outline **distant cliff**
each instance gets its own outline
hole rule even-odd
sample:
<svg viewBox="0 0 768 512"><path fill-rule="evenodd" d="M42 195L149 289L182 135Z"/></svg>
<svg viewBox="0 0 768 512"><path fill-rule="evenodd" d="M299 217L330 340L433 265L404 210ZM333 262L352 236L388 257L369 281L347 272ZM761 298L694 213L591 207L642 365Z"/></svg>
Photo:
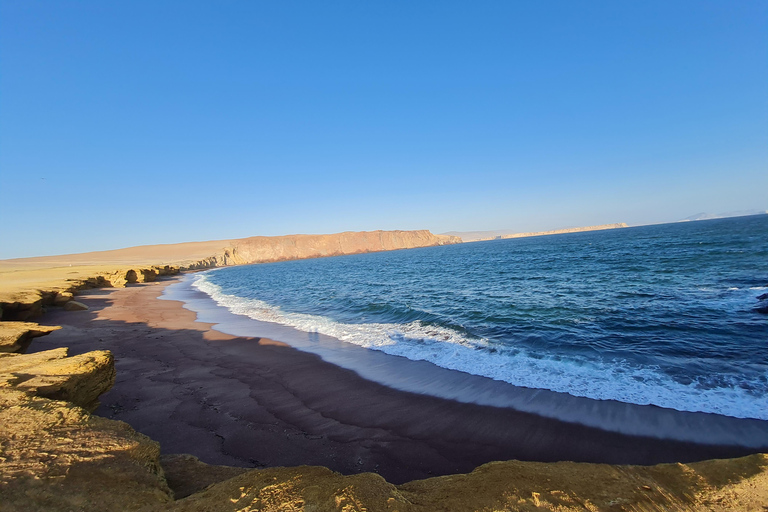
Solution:
<svg viewBox="0 0 768 512"><path fill-rule="evenodd" d="M313 258L425 247L461 243L461 238L434 234L426 230L416 231L391 231L347 232L325 235L292 235L272 237L259 236L229 241L226 247L216 254L187 266L190 269Z"/></svg>
<svg viewBox="0 0 768 512"><path fill-rule="evenodd" d="M459 237L463 242L484 241L498 239L505 239L569 233L624 228L629 226L625 223L608 224L584 227L566 228L547 231L537 232L514 233L509 230L483 231L459 232L454 231L445 233L442 235Z"/></svg>
<svg viewBox="0 0 768 512"><path fill-rule="evenodd" d="M46 306L64 305L78 289L92 287L122 287L128 284L152 281L161 276L173 275L183 271L243 264L270 262L446 245L463 242L459 237L435 235L426 230L406 231L391 231L349 232L325 235L293 235L269 237L260 236L241 239L142 246L99 252L5 260L0 260L0 319L24 320L40 316Z"/></svg>
<svg viewBox="0 0 768 512"><path fill-rule="evenodd" d="M625 223L614 223L612 224L608 224L584 227L568 228L547 231L510 234L503 235L500 237L504 239L549 235L582 232L624 228L629 226Z"/></svg>

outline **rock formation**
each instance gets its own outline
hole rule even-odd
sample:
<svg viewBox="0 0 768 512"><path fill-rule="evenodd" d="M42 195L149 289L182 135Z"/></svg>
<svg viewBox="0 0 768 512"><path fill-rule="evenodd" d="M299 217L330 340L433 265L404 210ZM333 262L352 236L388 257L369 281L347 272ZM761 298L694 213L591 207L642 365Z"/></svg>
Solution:
<svg viewBox="0 0 768 512"><path fill-rule="evenodd" d="M78 290L95 287L121 287L131 284L153 281L160 277L177 274L181 271L203 269L224 266L322 257L424 247L460 243L459 237L435 235L426 230L413 231L391 231L349 232L327 235L292 235L272 237L258 237L230 240L135 247L124 249L69 255L0 261L0 319L23 321L39 317L48 306L66 306ZM68 307L74 309L79 307L75 304Z"/></svg>
<svg viewBox="0 0 768 512"><path fill-rule="evenodd" d="M52 510L136 510L168 503L172 498L159 463L159 445L146 437L136 432L127 424L90 415L88 411L95 406L98 395L110 387L114 380L114 367L111 353L93 352L66 359L66 348L30 355L0 354L0 511Z"/></svg>
<svg viewBox="0 0 768 512"><path fill-rule="evenodd" d="M426 230L418 231L393 231L349 232L327 235L294 235L274 237L264 237L260 236L230 241L228 246L218 254L192 264L189 268L205 268L213 266L223 266L314 258L425 247L461 243L459 238L433 234Z"/></svg>
<svg viewBox="0 0 768 512"><path fill-rule="evenodd" d="M7 321L0 324L0 353L8 353L25 352L34 337L44 336L55 330L60 329L58 326L42 326L36 323Z"/></svg>
<svg viewBox="0 0 768 512"><path fill-rule="evenodd" d="M62 348L26 355L8 353L0 354L0 388L11 388L41 397L66 401L90 411L95 410L98 405L98 396L111 388L115 379L114 361L110 351L95 351L67 358L67 349Z"/></svg>

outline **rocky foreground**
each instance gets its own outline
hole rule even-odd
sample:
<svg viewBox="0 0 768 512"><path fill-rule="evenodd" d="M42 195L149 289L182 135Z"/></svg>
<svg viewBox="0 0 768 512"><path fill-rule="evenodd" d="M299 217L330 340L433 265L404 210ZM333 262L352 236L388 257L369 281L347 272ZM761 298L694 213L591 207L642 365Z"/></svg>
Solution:
<svg viewBox="0 0 768 512"><path fill-rule="evenodd" d="M179 266L130 266L82 261L74 267L40 267L40 261L25 270L18 265L1 276L0 304L4 321L0 322L0 512L37 510L66 511L74 510L311 511L344 511L597 510L711 510L768 511L768 455L761 454L735 459L651 466L617 466L569 462L543 463L512 461L486 463L470 473L432 478L394 486L373 472L346 476L321 467L250 469L207 465L188 455L161 456L158 444L122 422L91 415L98 404L98 397L113 385L115 377L114 359L109 351L92 351L69 358L64 348L24 355L33 338L56 330L30 322L47 308L82 309L73 295L83 288L144 282L180 272ZM241 249L238 254L254 254Z"/></svg>
<svg viewBox="0 0 768 512"><path fill-rule="evenodd" d="M91 415L99 395L111 386L115 376L112 354L102 350L67 358L65 348L26 355L13 353L0 354L0 511L52 510L149 510L234 511L257 510L369 511L558 510L764 510L768 502L768 456L759 454L737 459L645 467L569 463L497 462L484 465L469 474L438 477L394 486L372 472L347 477L318 466L248 470L203 464L190 455L160 456L159 445L122 422Z"/></svg>

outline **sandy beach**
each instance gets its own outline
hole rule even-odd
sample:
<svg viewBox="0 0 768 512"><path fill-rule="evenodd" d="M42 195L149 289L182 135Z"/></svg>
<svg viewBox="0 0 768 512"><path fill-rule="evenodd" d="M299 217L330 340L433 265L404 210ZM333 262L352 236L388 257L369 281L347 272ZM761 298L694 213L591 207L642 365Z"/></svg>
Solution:
<svg viewBox="0 0 768 512"><path fill-rule="evenodd" d="M484 463L497 460L569 461L648 465L663 462L683 462L741 456L752 452L747 448L705 445L624 435L501 408L481 406L399 391L364 379L353 372L325 362L316 355L298 351L278 341L262 338L236 338L211 329L211 325L195 321L196 314L183 308L182 303L157 298L173 279L115 289L88 290L77 297L91 308L86 311L51 311L42 318L42 324L60 325L64 328L32 343L30 353L67 346L73 355L99 349L112 351L116 360L117 380L113 389L102 396L97 415L124 421L160 443L163 453L189 453L208 463L247 467L321 465L344 474L374 472L395 483L447 474L467 472Z"/></svg>

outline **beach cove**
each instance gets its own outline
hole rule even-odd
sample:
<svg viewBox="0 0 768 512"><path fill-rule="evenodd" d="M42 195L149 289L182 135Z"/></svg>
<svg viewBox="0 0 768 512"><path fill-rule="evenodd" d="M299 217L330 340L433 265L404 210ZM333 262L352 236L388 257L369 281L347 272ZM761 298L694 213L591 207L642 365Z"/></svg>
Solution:
<svg viewBox="0 0 768 512"><path fill-rule="evenodd" d="M722 508L761 503L766 462L765 455L688 465L617 467L590 464L521 462L493 463L467 475L446 476L443 480L428 477L470 472L480 465L497 460L598 462L620 464L650 464L736 457L760 451L749 447L629 435L510 409L457 401L387 387L276 339L236 336L213 329L176 300L159 300L165 288L179 284L177 277L122 288L81 290L76 299L89 308L74 312L52 307L40 320L42 325L63 327L31 343L29 356L67 347L73 359L104 349L114 354L116 374L114 387L102 396L96 416L124 421L159 443L154 474L176 491L177 505L185 510L215 502L218 510L240 510L248 500L270 510L264 494L267 476L292 482L281 499L328 500L326 510L341 509L346 502L376 510L474 510L484 505L511 510L591 505L601 510L619 503L653 503L668 509L697 509L717 497ZM249 490L237 500L223 499L247 479ZM300 465L323 466L346 476L310 468L268 469ZM158 496L158 506L173 507L173 502ZM180 453L192 454L203 462L174 455ZM323 492L301 490L317 484ZM162 482L154 484L154 490L163 489Z"/></svg>

